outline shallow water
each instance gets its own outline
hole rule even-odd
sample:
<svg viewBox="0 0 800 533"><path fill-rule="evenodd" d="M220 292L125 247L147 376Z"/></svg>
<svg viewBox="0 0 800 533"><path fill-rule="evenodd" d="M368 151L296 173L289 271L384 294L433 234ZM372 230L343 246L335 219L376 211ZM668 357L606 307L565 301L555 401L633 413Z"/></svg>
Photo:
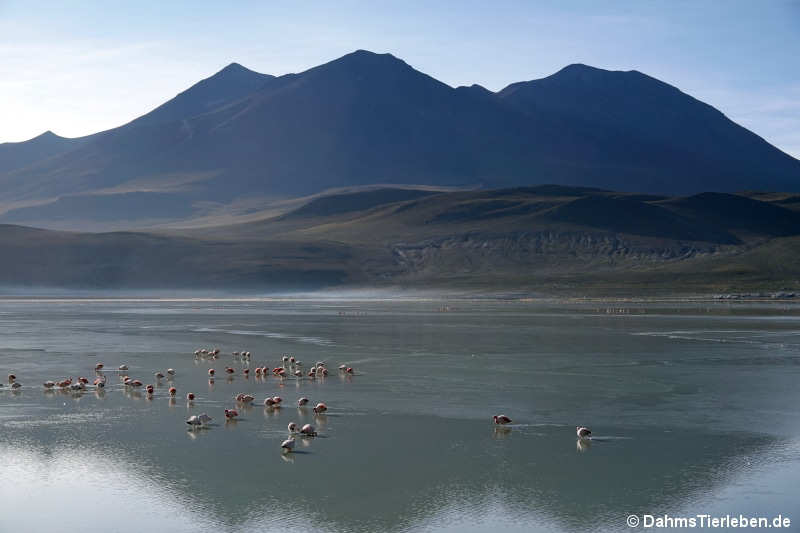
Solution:
<svg viewBox="0 0 800 533"><path fill-rule="evenodd" d="M54 527L103 528L112 531L332 531L620 531L628 514L785 516L800 522L796 484L800 471L800 307L777 304L641 304L396 301L150 301L0 300L0 371L16 373L23 389L0 388L0 531L51 531ZM130 376L153 383L153 371L174 367L179 398L170 402L166 392L171 382L162 379L153 397L124 390L115 372L108 372L109 385L103 393L44 392L41 382L66 376L91 376L98 360L111 369L127 362ZM307 366L324 359L334 371L323 381L244 378L230 351L251 350L251 367L279 364L280 353L292 353ZM279 448L289 421L315 423L321 436L299 441L295 453L284 456ZM231 424L221 414L239 392L252 393L258 401ZM330 411L322 417L293 406L300 395L328 403ZM208 429L188 431L184 419L205 410L215 419ZM224 354L216 363L194 359L195 348L219 346ZM238 374L208 383L207 368L221 370L230 364ZM576 442L575 425L590 425L596 437L589 443ZM515 420L510 428L495 429L490 416L503 412ZM263 397L278 394L285 399L282 409L264 410ZM354 366L358 375L343 378L334 369L342 362ZM191 406L183 398L189 390L198 396Z"/></svg>

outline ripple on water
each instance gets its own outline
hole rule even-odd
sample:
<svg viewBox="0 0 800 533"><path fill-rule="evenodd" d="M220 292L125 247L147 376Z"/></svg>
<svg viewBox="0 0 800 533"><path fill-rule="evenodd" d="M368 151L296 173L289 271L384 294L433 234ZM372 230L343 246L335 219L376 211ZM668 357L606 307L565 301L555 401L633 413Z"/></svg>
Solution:
<svg viewBox="0 0 800 533"><path fill-rule="evenodd" d="M222 329L202 327L191 330L200 333L223 333L232 335L251 336L257 336L282 340L294 341L297 342L322 346L333 346L334 342L328 339L310 336L301 336L275 332L261 331L254 331L231 329Z"/></svg>

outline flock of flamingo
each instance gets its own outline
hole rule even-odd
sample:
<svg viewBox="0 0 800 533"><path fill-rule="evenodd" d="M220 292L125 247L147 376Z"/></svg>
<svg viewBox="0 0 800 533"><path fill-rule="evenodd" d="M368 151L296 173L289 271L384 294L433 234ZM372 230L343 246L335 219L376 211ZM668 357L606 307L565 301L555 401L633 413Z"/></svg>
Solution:
<svg viewBox="0 0 800 533"><path fill-rule="evenodd" d="M94 365L95 378L92 382L86 377L69 377L57 380L48 380L43 383L44 390L58 390L78 392L85 391L91 387L98 391L105 390L108 372L118 372L120 381L125 389L138 389L143 387L148 397L152 397L155 392L156 384L144 384L142 380L128 376L129 366L121 363L116 369L107 369L102 362ZM290 375L296 378L313 380L327 376L329 372L325 361L318 361L305 373L302 362L293 356L283 355L279 366L272 368L266 366L253 369L255 376L265 378L271 374L282 381ZM282 451L288 453L294 450L296 436L309 437L317 437L317 431L312 424L299 425L292 421L288 426L289 435L281 444ZM223 409L225 420L235 420L239 415L238 408L251 405L256 401L252 394L241 393L235 396L236 407ZM214 418L204 412L197 415L190 415L186 421L191 431L206 428ZM172 381L177 372L172 368L168 368L165 373L158 371L154 373L155 383L160 384L162 379L167 379L170 384L168 394L171 399L175 398L178 392ZM210 362L219 359L221 351L217 348L211 350L203 348L194 351L195 359ZM247 378L250 374L251 353L247 351L233 351L231 356L246 365L241 372ZM280 396L269 396L262 401L266 409L279 409L283 400ZM14 373L8 375L8 385L14 392L23 387ZM312 409L316 416L327 411L329 407L323 402L317 402ZM355 374L353 367L342 364L338 369L340 374L349 376ZM310 400L304 396L297 400L298 409L305 409ZM213 384L217 371L213 368L208 369L209 384ZM185 397L189 405L193 405L196 395L192 392L188 392ZM231 376L237 372L232 366L225 366L224 373ZM0 388L5 386L0 382Z"/></svg>
<svg viewBox="0 0 800 533"><path fill-rule="evenodd" d="M325 361L318 361L305 373L303 363L291 355L283 355L279 366L272 368L267 366L254 368L254 376L264 378L271 374L282 381L290 375L298 379L313 379L323 378L329 374ZM296 436L315 437L317 433L313 425L307 424L300 427L294 422L290 422L287 427L289 435L281 444L282 451L289 453L294 449ZM57 381L49 380L42 383L46 390L57 389L61 390L84 391L89 385L89 378L83 377L74 378L69 377ZM143 387L150 398L155 392L155 384L144 385L141 380L131 378L127 373L129 367L122 363L116 370L124 387L136 389ZM191 415L186 421L191 431L207 427L213 418L204 412L198 415ZM202 348L194 351L195 360L215 361L219 359L221 351L217 348L211 349ZM96 390L104 389L107 381L104 363L97 363L94 367L96 376L92 383ZM248 377L250 372L251 353L247 351L233 351L231 356L247 365L242 370L243 376ZM256 399L252 394L240 393L235 398L238 407L253 405ZM264 407L270 409L280 408L283 399L279 396L269 396L263 400ZM176 373L174 369L168 368L165 374L159 371L153 373L157 384L164 378L171 382ZM502 427L513 423L511 418L503 414L493 416L494 424ZM576 426L576 434L580 440L591 439L591 431L585 426ZM240 415L236 407L224 409L224 417L228 420L234 420ZM8 384L14 391L22 387L15 374L8 374ZM339 374L351 375L355 373L352 367L343 364L338 367ZM324 413L328 408L324 402L318 402L312 409L315 414ZM302 397L297 400L297 406L301 409L308 405L310 399ZM209 383L213 384L216 374L216 368L208 369ZM176 386L170 386L167 393L171 399L177 396ZM224 369L225 374L232 375L237 371L232 367L227 365ZM191 404L195 399L195 393L188 392L185 399Z"/></svg>

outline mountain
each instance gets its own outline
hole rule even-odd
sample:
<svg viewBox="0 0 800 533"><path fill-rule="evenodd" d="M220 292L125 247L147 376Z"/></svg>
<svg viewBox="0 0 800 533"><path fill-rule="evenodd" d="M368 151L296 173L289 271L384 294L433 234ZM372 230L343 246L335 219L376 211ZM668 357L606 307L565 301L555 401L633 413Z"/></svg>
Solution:
<svg viewBox="0 0 800 533"><path fill-rule="evenodd" d="M79 139L70 139L58 136L51 131L46 131L40 135L27 141L4 143L0 144L0 175L26 166L38 161L45 160L75 148L82 143Z"/></svg>
<svg viewBox="0 0 800 533"><path fill-rule="evenodd" d="M239 99L267 85L275 77L267 74L263 74L252 71L237 63L231 63L216 74L197 83L191 87L155 109L131 122L131 126L165 123L187 119L213 110Z"/></svg>
<svg viewBox="0 0 800 533"><path fill-rule="evenodd" d="M361 50L298 74L271 77L232 64L144 116L118 128L45 149L33 140L16 147L0 144L0 221L59 228L95 229L107 226L109 212L117 212L121 227L145 227L198 219L217 212L255 217L273 201L344 187L391 184L497 188L549 183L655 194L682 194L752 190L799 191L800 163L725 117L722 113L669 85L638 72L614 72L573 64L546 78L513 84L495 94L479 86L451 88L394 57Z"/></svg>
<svg viewBox="0 0 800 533"><path fill-rule="evenodd" d="M775 148L758 136L733 122L711 106L693 98L674 87L637 71L614 72L575 63L544 79L511 84L497 95L536 120L547 118L560 121L583 143L577 155L587 177L608 188L646 192L687 193L706 191L735 191L747 189L798 190L797 160ZM700 181L693 184L691 176Z"/></svg>

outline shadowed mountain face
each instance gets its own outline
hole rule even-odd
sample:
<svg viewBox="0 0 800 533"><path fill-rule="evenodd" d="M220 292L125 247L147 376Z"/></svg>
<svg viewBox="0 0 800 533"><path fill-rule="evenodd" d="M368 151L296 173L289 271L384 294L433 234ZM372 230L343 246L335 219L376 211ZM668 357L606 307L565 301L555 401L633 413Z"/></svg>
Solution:
<svg viewBox="0 0 800 533"><path fill-rule="evenodd" d="M531 185L540 183L569 184L645 193L689 194L707 190L728 192L746 189L797 191L800 187L800 163L734 123L713 108L664 83L635 71L613 72L574 64L544 79L513 84L495 94L479 86L451 88L390 55L358 51L305 72L275 77L256 73L234 63L146 115L115 129L72 141L47 135L22 143L0 145L0 211L37 205L36 218L16 217L10 220L48 226L49 206L61 195L81 196L102 192L108 201L116 193L178 194L184 205L171 220L185 220L198 216L204 201L224 206L243 198L294 197L340 187L388 183L445 186L481 185L488 188ZM59 206L53 203L54 218L58 218ZM91 208L81 214L91 221Z"/></svg>

